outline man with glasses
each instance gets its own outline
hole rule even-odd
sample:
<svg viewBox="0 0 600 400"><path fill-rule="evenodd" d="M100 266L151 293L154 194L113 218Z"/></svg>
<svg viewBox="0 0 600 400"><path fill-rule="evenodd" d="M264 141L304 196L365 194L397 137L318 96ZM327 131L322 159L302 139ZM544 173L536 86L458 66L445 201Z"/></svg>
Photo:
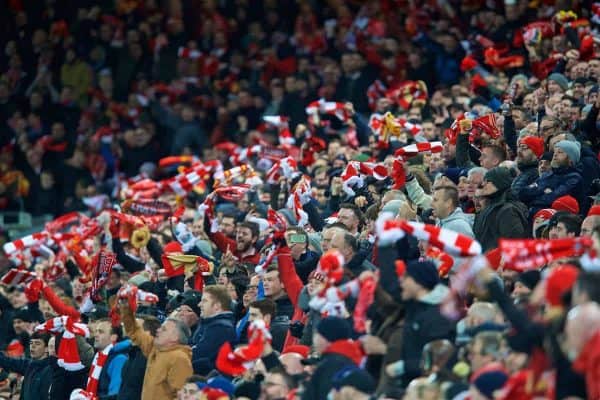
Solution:
<svg viewBox="0 0 600 400"><path fill-rule="evenodd" d="M560 121L554 117L549 117L547 116L542 119L539 129L539 132L545 141L550 137L554 136L558 131L560 127Z"/></svg>

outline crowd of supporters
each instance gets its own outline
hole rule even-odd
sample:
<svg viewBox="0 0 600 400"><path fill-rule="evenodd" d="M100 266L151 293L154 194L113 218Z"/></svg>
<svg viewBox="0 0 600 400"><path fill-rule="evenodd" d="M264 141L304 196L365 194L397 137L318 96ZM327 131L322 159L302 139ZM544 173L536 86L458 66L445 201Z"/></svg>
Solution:
<svg viewBox="0 0 600 400"><path fill-rule="evenodd" d="M0 399L264 399L420 399L600 399L600 131L600 4L588 1L218 0L0 0L0 213L5 224L0 229ZM31 218L29 227L11 228L9 221L24 214Z"/></svg>

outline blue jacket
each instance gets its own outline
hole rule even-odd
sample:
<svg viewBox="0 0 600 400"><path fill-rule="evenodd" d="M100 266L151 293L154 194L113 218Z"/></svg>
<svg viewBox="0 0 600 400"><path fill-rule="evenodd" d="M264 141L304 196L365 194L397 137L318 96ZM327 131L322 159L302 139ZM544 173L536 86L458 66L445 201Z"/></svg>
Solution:
<svg viewBox="0 0 600 400"><path fill-rule="evenodd" d="M585 195L582 176L574 167L562 167L553 169L550 173L542 175L532 184L521 189L518 195L520 200L530 207L530 217L542 208L549 208L554 200L565 195L570 195L576 198L580 205L583 203Z"/></svg>
<svg viewBox="0 0 600 400"><path fill-rule="evenodd" d="M233 317L233 313L229 312L224 312L208 318L202 318L196 330L193 335L191 343L192 347L192 364L195 373L202 375L206 375L214 369L216 357L220 348L225 342L230 342L233 346L236 342L236 335Z"/></svg>
<svg viewBox="0 0 600 400"><path fill-rule="evenodd" d="M122 380L122 370L124 365L128 359L127 352L131 343L128 339L115 344L111 350L106 361L105 365L102 369L99 379L98 394L99 397L108 396L116 396L119 392Z"/></svg>

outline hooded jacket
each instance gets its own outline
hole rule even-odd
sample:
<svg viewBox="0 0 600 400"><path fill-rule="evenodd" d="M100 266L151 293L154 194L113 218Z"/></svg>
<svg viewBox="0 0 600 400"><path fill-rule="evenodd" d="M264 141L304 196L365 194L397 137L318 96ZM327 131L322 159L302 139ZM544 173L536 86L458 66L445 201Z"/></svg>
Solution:
<svg viewBox="0 0 600 400"><path fill-rule="evenodd" d="M207 318L202 318L193 336L192 351L192 363L195 373L202 375L206 375L214 369L217 355L220 348L225 342L236 343L237 340L233 318L233 313L229 312L224 312Z"/></svg>
<svg viewBox="0 0 600 400"><path fill-rule="evenodd" d="M451 230L455 232L463 234L470 237L474 237L472 226L472 221L458 206L453 212L444 219L440 219L439 224L440 227Z"/></svg>
<svg viewBox="0 0 600 400"><path fill-rule="evenodd" d="M513 200L510 190L490 198L490 204L477 214L473 226L473 230L476 238L481 244L484 252L497 247L499 238L526 238L528 234L527 208L521 203Z"/></svg>
<svg viewBox="0 0 600 400"><path fill-rule="evenodd" d="M330 344L324 351L315 371L310 379L305 385L302 395L302 400L314 400L326 399L328 394L332 387L332 380L336 373L346 367L351 366L359 366L364 356L360 343L350 340L338 340Z"/></svg>
<svg viewBox="0 0 600 400"><path fill-rule="evenodd" d="M103 367L99 377L98 394L99 397L106 396L116 396L119 392L122 381L122 369L127 360L127 356L126 354L127 348L125 343L122 341L115 344L111 350L105 363L105 367Z"/></svg>
<svg viewBox="0 0 600 400"><path fill-rule="evenodd" d="M135 345L139 346L142 352L148 359L145 373L141 399L144 400L154 400L171 399L177 397L177 391L183 387L187 378L193 374L192 363L192 349L187 345L178 344L166 349L158 349L154 344L154 339L149 333L144 331L136 322L132 310L126 305L120 306L122 320L127 334Z"/></svg>
<svg viewBox="0 0 600 400"><path fill-rule="evenodd" d="M530 207L530 218L538 211L543 208L549 208L554 200L565 195L570 195L576 198L579 204L584 203L584 191L582 175L573 167L560 167L552 169L551 173L542 175L535 182L528 186L523 188L519 193L519 200L523 202Z"/></svg>
<svg viewBox="0 0 600 400"><path fill-rule="evenodd" d="M447 339L453 342L455 335L455 325L441 314L439 308L442 301L448 294L449 290L445 285L438 284L427 294L421 298L404 302L405 316L403 325L401 358L404 362L404 368L403 381L406 385L413 379L421 375L420 363L423 349L426 344L434 340L443 339Z"/></svg>

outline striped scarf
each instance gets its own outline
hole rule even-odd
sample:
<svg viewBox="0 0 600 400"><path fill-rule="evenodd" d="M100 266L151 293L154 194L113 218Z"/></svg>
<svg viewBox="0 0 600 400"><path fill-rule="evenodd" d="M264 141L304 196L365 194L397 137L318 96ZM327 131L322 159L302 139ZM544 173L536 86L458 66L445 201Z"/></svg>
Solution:
<svg viewBox="0 0 600 400"><path fill-rule="evenodd" d="M100 376L103 368L108 358L110 352L114 345L111 342L106 348L99 352L95 355L90 368L86 389L86 391L92 393L96 396L98 388Z"/></svg>

